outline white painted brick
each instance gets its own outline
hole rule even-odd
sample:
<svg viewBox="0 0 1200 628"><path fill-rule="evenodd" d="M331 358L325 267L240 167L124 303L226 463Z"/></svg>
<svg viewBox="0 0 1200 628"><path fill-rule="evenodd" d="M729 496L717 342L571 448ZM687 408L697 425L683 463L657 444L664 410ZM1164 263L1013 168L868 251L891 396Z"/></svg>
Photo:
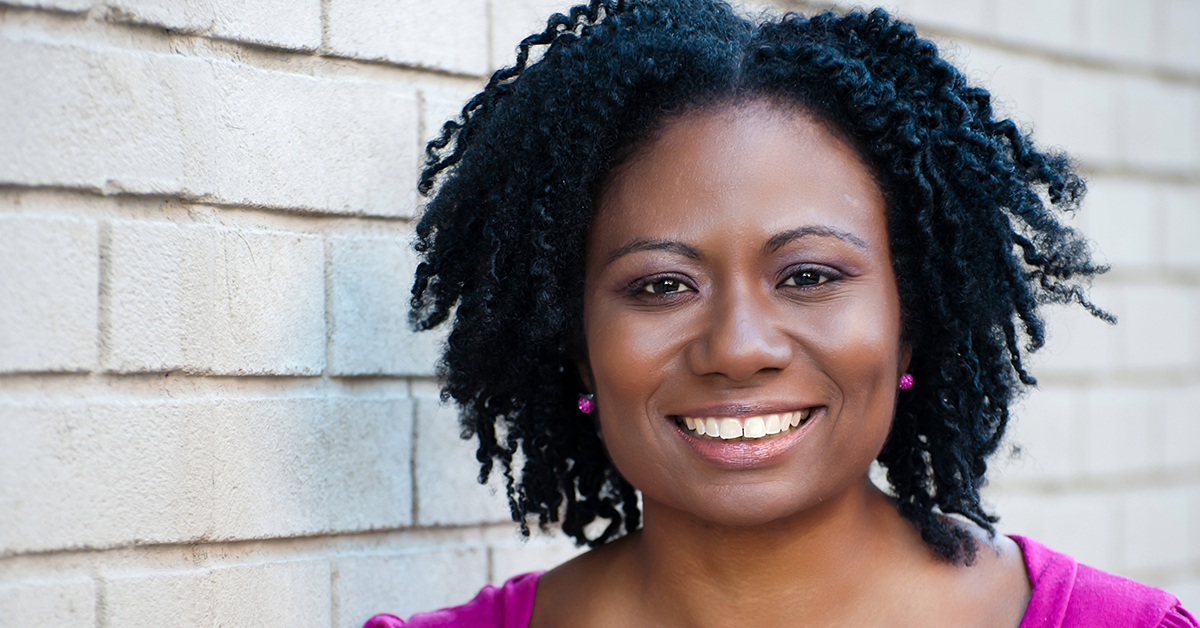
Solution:
<svg viewBox="0 0 1200 628"><path fill-rule="evenodd" d="M961 68L973 83L987 89L991 95L993 109L997 116L1013 118L1024 126L1041 117L1041 75L1045 72L1045 68L1017 55L978 44L967 46L963 44L956 65Z"/></svg>
<svg viewBox="0 0 1200 628"><path fill-rule="evenodd" d="M997 10L995 29L1000 36L1016 43L1055 49L1067 49L1076 44L1076 34L1079 30L1074 27L1083 17L1076 14L1072 2L1065 0L999 0L997 4Z"/></svg>
<svg viewBox="0 0 1200 628"><path fill-rule="evenodd" d="M421 91L421 142L420 147L423 156L426 143L440 136L442 126L449 120L458 120L462 109L466 102L477 92L462 90L427 89Z"/></svg>
<svg viewBox="0 0 1200 628"><path fill-rule="evenodd" d="M411 523L411 402L407 400L314 399L196 400L181 402L103 402L0 406L0 487L0 547L19 552L78 547L104 547L135 542L153 543L260 538L399 527Z"/></svg>
<svg viewBox="0 0 1200 628"><path fill-rule="evenodd" d="M1164 396L1166 405L1165 418L1165 464L1173 466L1194 467L1200 466L1200 388L1193 387L1186 389L1175 389L1167 391ZM1200 532L1200 518L1196 529Z"/></svg>
<svg viewBox="0 0 1200 628"><path fill-rule="evenodd" d="M77 577L60 580L34 580L0 584L0 628L25 628L42 627L67 628L94 628L96 624L96 603L95 586L92 578Z"/></svg>
<svg viewBox="0 0 1200 628"><path fill-rule="evenodd" d="M327 46L333 54L349 57L384 61L474 75L484 75L488 69L487 0L390 0L328 0Z"/></svg>
<svg viewBox="0 0 1200 628"><path fill-rule="evenodd" d="M511 520L499 466L495 467L488 486L478 484L479 465L475 457L476 439L465 441L459 437L461 430L454 408L440 404L433 397L417 397L415 468L417 503L417 522L422 525L456 524L460 525Z"/></svg>
<svg viewBox="0 0 1200 628"><path fill-rule="evenodd" d="M1086 11L1087 49L1093 55L1125 61L1148 62L1152 59L1155 12L1149 3L1132 4L1127 0L1086 0Z"/></svg>
<svg viewBox="0 0 1200 628"><path fill-rule="evenodd" d="M1184 491L1188 497L1188 524L1187 528L1190 532L1190 542L1189 546L1190 552L1189 560L1194 564L1200 563L1200 483L1193 482L1190 489ZM1198 608L1199 606L1191 608Z"/></svg>
<svg viewBox="0 0 1200 628"><path fill-rule="evenodd" d="M491 549L492 583L501 584L516 575L534 571L545 571L563 563L586 551L586 548L578 548L569 537L556 530L552 536L536 534L528 539L516 537L510 542L494 544Z"/></svg>
<svg viewBox="0 0 1200 628"><path fill-rule="evenodd" d="M1154 187L1137 181L1097 178L1088 183L1089 190L1086 197L1084 210L1088 217L1087 235L1096 245L1099 259L1119 270L1135 267L1148 267L1154 263L1158 249L1155 242L1158 208Z"/></svg>
<svg viewBox="0 0 1200 628"><path fill-rule="evenodd" d="M1122 556L1119 520L1122 506L1118 497L1099 493L1069 493L1058 495L1034 495L1006 494L994 497L997 513L1002 517L998 530L1008 534L1018 534L1032 538L1058 551L1072 555L1081 562L1102 569L1112 571L1120 569Z"/></svg>
<svg viewBox="0 0 1200 628"><path fill-rule="evenodd" d="M1084 469L1091 475L1111 476L1146 470L1162 464L1162 445L1160 440L1163 429L1164 402L1160 391L1110 387L1092 391L1086 398L1087 409L1084 420Z"/></svg>
<svg viewBox="0 0 1200 628"><path fill-rule="evenodd" d="M94 0L5 0L4 3L16 6L33 7L69 12L85 12L92 8L94 4Z"/></svg>
<svg viewBox="0 0 1200 628"><path fill-rule="evenodd" d="M1021 448L1019 457L1010 460L1003 449L991 466L991 479L998 481L1017 479L1063 479L1069 477L1080 465L1077 443L1078 423L1077 408L1080 404L1077 394L1067 390L1039 389L1032 392L1013 409L1013 418L1006 441Z"/></svg>
<svg viewBox="0 0 1200 628"><path fill-rule="evenodd" d="M1200 319L1195 296L1196 291L1185 287L1145 285L1127 287L1127 300L1121 324L1125 327L1126 341L1125 361L1128 366L1135 368L1181 368L1196 363L1197 323Z"/></svg>
<svg viewBox="0 0 1200 628"><path fill-rule="evenodd" d="M331 625L331 572L327 560L248 564L182 571L170 571L113 575L107 578L105 628L155 628L209 626L229 626L274 628L282 626L325 628Z"/></svg>
<svg viewBox="0 0 1200 628"><path fill-rule="evenodd" d="M184 370L189 372L223 374L320 374L325 368L325 302L322 242L315 236L291 233L238 230L207 225L113 221L106 253L107 328L104 338L106 368L123 372Z"/></svg>
<svg viewBox="0 0 1200 628"><path fill-rule="evenodd" d="M97 342L99 271L99 245L97 225L89 220L40 218L21 216L0 216L0 285L0 371L64 371L89 370L97 364Z"/></svg>
<svg viewBox="0 0 1200 628"><path fill-rule="evenodd" d="M1092 372L1117 366L1120 342L1124 326L1124 295L1119 291L1098 287L1090 295L1091 300L1099 307L1117 316L1121 323L1114 326L1096 318L1079 306L1056 306L1044 308L1044 316L1047 326L1047 344L1030 358L1033 374L1045 372Z"/></svg>
<svg viewBox="0 0 1200 628"><path fill-rule="evenodd" d="M1100 72L1070 69L1059 69L1047 72L1042 82L1043 90L1041 118L1035 121L1036 138L1041 145L1061 147L1076 157L1091 164L1113 164L1120 160L1120 121L1117 97L1119 85L1110 77ZM1047 6L1056 3L1039 2Z"/></svg>
<svg viewBox="0 0 1200 628"><path fill-rule="evenodd" d="M909 0L905 5L904 15L922 26L930 26L968 32L986 32L992 30L996 11L993 0Z"/></svg>
<svg viewBox="0 0 1200 628"><path fill-rule="evenodd" d="M467 602L487 583L487 553L483 547L460 547L380 556L345 556L336 559L333 592L336 611L334 628L359 628L366 619L376 614L387 613L406 618L415 613L434 610Z"/></svg>
<svg viewBox="0 0 1200 628"><path fill-rule="evenodd" d="M1190 611L1200 608L1200 577L1195 579L1173 582L1165 586L1165 590L1176 596L1180 601L1182 606Z"/></svg>
<svg viewBox="0 0 1200 628"><path fill-rule="evenodd" d="M1200 187L1167 187L1164 195L1165 225L1165 247L1166 263L1171 267L1192 270L1200 269Z"/></svg>
<svg viewBox="0 0 1200 628"><path fill-rule="evenodd" d="M233 0L106 0L107 6L116 9L116 14L110 13L111 19L158 25L167 28L219 38L246 42L265 46L304 50L315 50L321 45L321 13L320 0L289 0L285 3L238 2Z"/></svg>
<svg viewBox="0 0 1200 628"><path fill-rule="evenodd" d="M330 295L329 370L332 375L432 375L444 341L444 332L438 330L416 333L409 328L407 316L416 260L406 235L398 235L394 238L330 238L329 243L329 287Z"/></svg>
<svg viewBox="0 0 1200 628"><path fill-rule="evenodd" d="M566 14L572 6L579 3L568 0L510 0L503 3L502 9L494 5L491 17L491 55L492 69L511 66L515 63L518 45L527 36L544 31L549 17L556 13Z"/></svg>
<svg viewBox="0 0 1200 628"><path fill-rule="evenodd" d="M1189 553L1188 504L1186 493L1173 489L1151 489L1130 494L1125 500L1124 517L1124 568L1130 571L1166 568L1186 564Z"/></svg>
<svg viewBox="0 0 1200 628"><path fill-rule="evenodd" d="M1126 123L1128 130L1128 162L1141 167L1186 171L1195 169L1199 163L1196 144L1197 128L1196 112L1197 104L1196 90L1192 87L1164 83L1156 80L1138 78L1129 80L1125 87L1126 109Z"/></svg>
<svg viewBox="0 0 1200 628"><path fill-rule="evenodd" d="M405 86L319 78L259 70L230 63L185 57L0 39L0 84L19 86L0 97L0 141L12 149L0 152L0 183L41 186L59 185L117 192L176 195L219 203L354 214L411 215L414 202L417 118L415 93Z"/></svg>
<svg viewBox="0 0 1200 628"><path fill-rule="evenodd" d="M1165 61L1172 66L1194 72L1200 70L1200 37L1196 37L1196 25L1200 23L1200 3L1195 0L1165 0L1165 18L1163 22L1166 30L1164 45ZM1191 608L1200 607L1199 603Z"/></svg>

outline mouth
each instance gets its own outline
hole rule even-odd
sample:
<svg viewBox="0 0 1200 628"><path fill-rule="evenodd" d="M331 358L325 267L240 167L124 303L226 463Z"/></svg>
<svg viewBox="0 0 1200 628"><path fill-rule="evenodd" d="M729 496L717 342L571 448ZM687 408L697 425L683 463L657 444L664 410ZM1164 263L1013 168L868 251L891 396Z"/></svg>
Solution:
<svg viewBox="0 0 1200 628"><path fill-rule="evenodd" d="M708 440L755 440L782 433L804 425L811 418L812 408L802 410L743 417L692 417L680 416L674 417L677 425L690 435Z"/></svg>

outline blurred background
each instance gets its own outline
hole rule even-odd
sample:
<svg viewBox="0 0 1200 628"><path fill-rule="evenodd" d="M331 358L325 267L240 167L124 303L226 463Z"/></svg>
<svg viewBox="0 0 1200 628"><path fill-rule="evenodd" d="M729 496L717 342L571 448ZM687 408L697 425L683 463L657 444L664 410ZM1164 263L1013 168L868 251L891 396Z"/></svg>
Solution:
<svg viewBox="0 0 1200 628"><path fill-rule="evenodd" d="M519 0L0 0L0 626L116 627L217 625L355 627L376 611L401 615L466 601L485 583L557 564L577 551L559 536L519 540L502 496L474 481L473 447L458 440L454 411L439 405L432 370L438 338L412 336L403 324L413 260L409 250L421 147L495 69L512 62L514 45L568 3ZM986 493L1005 531L1030 535L1085 562L1166 588L1200 611L1200 0L905 0L886 5L911 21L1042 143L1075 154L1092 190L1075 221L1113 270L1096 283L1094 299L1122 320L1111 328L1078 310L1054 310L1050 344L1034 362L1042 386L1026 398ZM784 1L742 4L747 13L849 6Z"/></svg>

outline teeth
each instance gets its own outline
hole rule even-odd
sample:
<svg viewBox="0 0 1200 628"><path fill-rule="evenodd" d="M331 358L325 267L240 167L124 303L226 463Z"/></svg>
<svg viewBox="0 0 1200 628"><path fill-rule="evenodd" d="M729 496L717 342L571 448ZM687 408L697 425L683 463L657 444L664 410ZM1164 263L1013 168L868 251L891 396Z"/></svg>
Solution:
<svg viewBox="0 0 1200 628"><path fill-rule="evenodd" d="M809 418L810 410L748 417L742 419L727 417L723 418L711 417L700 418L696 417L684 417L683 422L687 429L698 435L729 440L738 438L755 439L788 431L803 424Z"/></svg>

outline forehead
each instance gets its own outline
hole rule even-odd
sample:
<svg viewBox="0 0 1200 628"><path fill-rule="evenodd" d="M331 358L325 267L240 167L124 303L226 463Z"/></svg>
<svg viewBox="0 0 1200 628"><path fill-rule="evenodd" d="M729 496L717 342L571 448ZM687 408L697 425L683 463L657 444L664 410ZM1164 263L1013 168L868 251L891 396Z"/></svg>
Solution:
<svg viewBox="0 0 1200 628"><path fill-rule="evenodd" d="M812 116L797 109L766 102L753 102L691 112L667 122L649 143L615 171L603 188L593 229L593 239L624 239L642 237L682 237L702 226L728 233L774 233L812 223L855 233L861 238L887 241L883 194L855 149Z"/></svg>

